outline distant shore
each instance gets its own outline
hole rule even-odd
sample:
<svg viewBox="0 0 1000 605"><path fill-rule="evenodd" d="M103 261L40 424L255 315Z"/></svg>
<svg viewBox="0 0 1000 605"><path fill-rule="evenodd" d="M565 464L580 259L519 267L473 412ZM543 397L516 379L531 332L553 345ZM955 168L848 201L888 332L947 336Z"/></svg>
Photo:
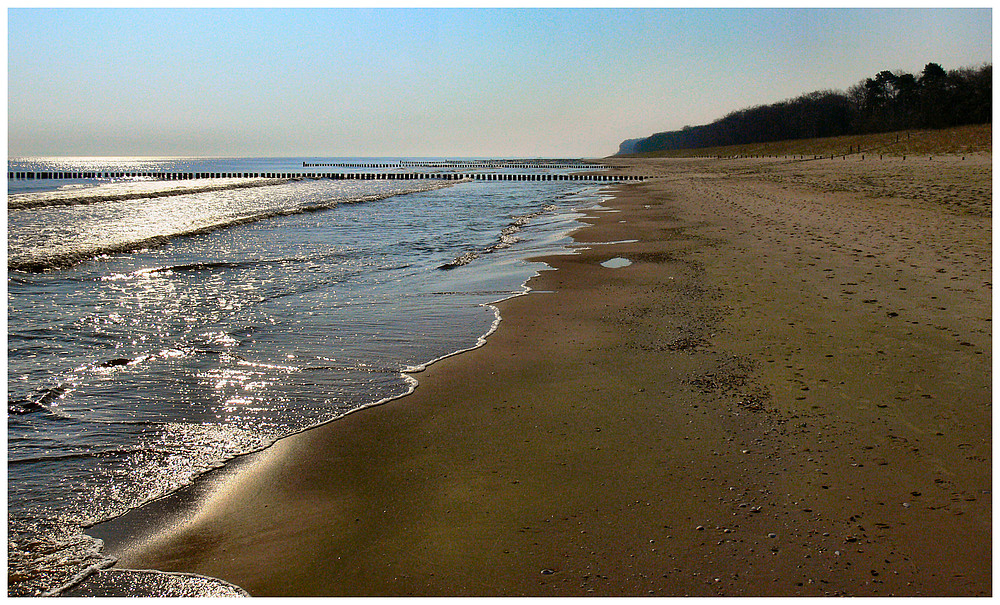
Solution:
<svg viewBox="0 0 1000 605"><path fill-rule="evenodd" d="M982 124L939 129L916 129L893 132L862 134L808 139L786 140L772 142L653 152L640 155L645 158L661 157L665 158L753 156L786 156L803 155L808 157L819 155L850 156L854 159L882 157L900 158L904 156L935 155L969 155L992 152L992 124Z"/></svg>
<svg viewBox="0 0 1000 605"><path fill-rule="evenodd" d="M280 441L198 495L191 507L164 510L141 541L127 517L104 527L108 553L120 558L120 567L195 572L235 583L255 595L706 595L907 595L991 595L991 521L991 155L949 156L905 160L609 159L612 174L655 174L660 178L614 186L614 198L583 220L590 225L576 232L577 254L543 259L554 268L531 280L532 293L500 303L503 322L484 347L440 361L415 375L420 384L412 395Z"/></svg>

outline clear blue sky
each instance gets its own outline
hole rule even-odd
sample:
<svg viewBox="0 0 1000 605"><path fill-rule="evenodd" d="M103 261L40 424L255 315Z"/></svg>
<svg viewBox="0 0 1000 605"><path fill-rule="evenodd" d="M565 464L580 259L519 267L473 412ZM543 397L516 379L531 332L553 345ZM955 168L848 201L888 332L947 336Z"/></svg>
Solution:
<svg viewBox="0 0 1000 605"><path fill-rule="evenodd" d="M304 9L8 9L8 156L43 155L378 156L604 156L615 152L621 140L709 122L742 107L778 101L819 89L844 89L884 69L918 72L930 61L949 69L992 62L991 9L703 9Z"/></svg>

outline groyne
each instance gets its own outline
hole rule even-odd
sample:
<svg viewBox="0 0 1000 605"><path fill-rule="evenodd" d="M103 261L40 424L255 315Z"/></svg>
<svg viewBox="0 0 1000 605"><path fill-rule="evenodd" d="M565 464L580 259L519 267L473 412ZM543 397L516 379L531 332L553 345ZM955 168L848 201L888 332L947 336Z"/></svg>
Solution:
<svg viewBox="0 0 1000 605"><path fill-rule="evenodd" d="M641 176L606 175L598 174L549 174L481 172L344 172L182 172L98 172L8 171L8 180L120 179L125 178L160 180L231 179L252 179L256 178L277 179L387 180L429 180L522 181L567 181L612 182L644 180L649 177Z"/></svg>

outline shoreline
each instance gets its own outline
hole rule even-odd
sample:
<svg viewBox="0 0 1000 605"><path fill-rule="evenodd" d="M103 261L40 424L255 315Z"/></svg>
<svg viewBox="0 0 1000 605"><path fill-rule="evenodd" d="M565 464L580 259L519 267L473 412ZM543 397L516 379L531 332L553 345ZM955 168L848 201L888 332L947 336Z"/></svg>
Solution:
<svg viewBox="0 0 1000 605"><path fill-rule="evenodd" d="M575 255L543 258L553 268L528 281L532 292L497 303L504 320L485 345L439 361L420 372L420 386L411 394L280 441L190 496L188 512L170 520L153 514L146 522L157 531L145 540L107 543L121 566L191 572L231 581L255 595L970 595L991 593L990 251L991 161L937 161L933 168L891 160L861 171L841 160L806 165L763 161L609 160L614 171L659 171L663 179L618 186L605 211L587 212ZM633 261L628 267L606 268L599 264L617 256Z"/></svg>

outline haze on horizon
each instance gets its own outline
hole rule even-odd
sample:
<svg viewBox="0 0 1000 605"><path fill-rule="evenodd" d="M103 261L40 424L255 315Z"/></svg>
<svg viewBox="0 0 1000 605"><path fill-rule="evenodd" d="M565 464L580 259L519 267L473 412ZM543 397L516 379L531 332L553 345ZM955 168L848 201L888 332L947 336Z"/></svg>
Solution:
<svg viewBox="0 0 1000 605"><path fill-rule="evenodd" d="M844 89L884 69L917 73L930 61L951 69L992 62L991 9L672 9L448 9L13 9L8 9L8 156L235 156L597 157L613 154L622 140L710 122L740 108L788 99L813 90Z"/></svg>

